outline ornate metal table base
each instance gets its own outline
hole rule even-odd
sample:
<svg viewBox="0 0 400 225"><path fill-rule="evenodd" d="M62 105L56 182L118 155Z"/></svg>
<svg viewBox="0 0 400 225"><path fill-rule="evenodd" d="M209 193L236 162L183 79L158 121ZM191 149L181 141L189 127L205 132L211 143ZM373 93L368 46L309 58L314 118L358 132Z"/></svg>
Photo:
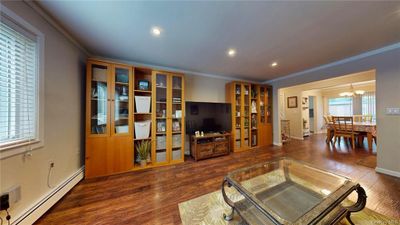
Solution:
<svg viewBox="0 0 400 225"><path fill-rule="evenodd" d="M225 192L225 183L227 183L228 187L229 187L233 186L224 178L223 182L222 183L222 195L224 199L225 202L230 206L232 210L230 214L228 215L227 216L224 212L223 216L224 220L229 221L231 221L233 219L234 213L234 204L227 196Z"/></svg>
<svg viewBox="0 0 400 225"><path fill-rule="evenodd" d="M365 190L358 184L357 184L338 199L318 216L312 220L309 224L316 224L320 221L335 208L339 206L353 191L357 191L358 197L357 201L354 205L346 207L341 207L341 209L329 223L330 224L336 224L341 221L345 216L350 224L354 225L351 219L351 213L360 211L365 208L366 202L366 198L367 198ZM227 215L223 213L223 217L226 221L230 221L233 219L235 211L240 215L240 210L235 209L235 203L227 197L225 190L225 186L231 188L234 184L230 183L228 179L224 177L221 187L222 195L224 200L232 209L231 213ZM267 213L266 212L266 217L271 220L274 224L281 225L277 220ZM257 208L265 213L265 210L261 207L256 204L253 205ZM245 194L239 189L241 188L235 189L243 195ZM247 199L254 203L251 199Z"/></svg>

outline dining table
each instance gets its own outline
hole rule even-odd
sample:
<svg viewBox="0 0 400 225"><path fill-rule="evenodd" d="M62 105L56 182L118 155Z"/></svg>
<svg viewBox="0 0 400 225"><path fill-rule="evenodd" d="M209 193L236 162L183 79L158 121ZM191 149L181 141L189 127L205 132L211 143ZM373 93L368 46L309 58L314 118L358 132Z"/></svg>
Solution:
<svg viewBox="0 0 400 225"><path fill-rule="evenodd" d="M368 149L372 151L373 137L376 137L376 122L371 122L367 121L369 122L353 122L353 131L356 132L361 133L366 133L367 135L368 145ZM332 124L331 122L327 124L327 143L331 141L334 135L334 129L333 122Z"/></svg>

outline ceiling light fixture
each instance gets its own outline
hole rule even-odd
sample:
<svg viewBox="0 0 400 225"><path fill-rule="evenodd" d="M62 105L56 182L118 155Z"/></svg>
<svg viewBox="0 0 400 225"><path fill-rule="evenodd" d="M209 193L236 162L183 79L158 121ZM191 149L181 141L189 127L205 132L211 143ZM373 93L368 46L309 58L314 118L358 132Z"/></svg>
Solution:
<svg viewBox="0 0 400 225"><path fill-rule="evenodd" d="M229 50L228 48L227 55L230 57L234 57L236 54L236 50L232 48L230 48Z"/></svg>
<svg viewBox="0 0 400 225"><path fill-rule="evenodd" d="M356 95L362 95L366 92L363 90L354 90L354 89L351 83L350 85L350 91L348 92L342 92L338 95L342 97L350 97Z"/></svg>
<svg viewBox="0 0 400 225"><path fill-rule="evenodd" d="M161 35L161 30L162 32L161 28L157 27L153 27L151 30L151 32L153 36L157 36L157 37Z"/></svg>
<svg viewBox="0 0 400 225"><path fill-rule="evenodd" d="M279 64L277 62L273 62L271 65L271 67L275 67Z"/></svg>

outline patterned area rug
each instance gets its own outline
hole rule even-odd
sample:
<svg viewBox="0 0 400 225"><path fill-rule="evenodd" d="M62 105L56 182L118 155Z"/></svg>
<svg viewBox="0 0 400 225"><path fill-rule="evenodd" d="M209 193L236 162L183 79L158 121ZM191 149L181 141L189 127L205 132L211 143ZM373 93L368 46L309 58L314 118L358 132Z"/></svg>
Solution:
<svg viewBox="0 0 400 225"><path fill-rule="evenodd" d="M236 212L233 221L228 222L223 219L223 214L229 214L230 208L224 201L220 190L214 192L210 193L188 201L180 203L179 206L180 215L183 225L241 225L240 218ZM392 219L366 208L360 212L354 213L353 212L351 218L355 224L368 225L393 225L400 224L400 219ZM229 191L233 188L228 188L226 189L228 197L234 201L241 197L240 194ZM345 218L338 224L345 225L350 225Z"/></svg>

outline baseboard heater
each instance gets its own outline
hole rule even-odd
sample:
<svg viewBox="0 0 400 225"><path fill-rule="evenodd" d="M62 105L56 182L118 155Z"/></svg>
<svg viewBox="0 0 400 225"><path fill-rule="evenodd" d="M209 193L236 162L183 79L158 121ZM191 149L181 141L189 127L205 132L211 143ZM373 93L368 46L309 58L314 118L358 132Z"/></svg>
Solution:
<svg viewBox="0 0 400 225"><path fill-rule="evenodd" d="M67 193L81 180L84 178L84 166L77 171L65 180L58 186L40 200L27 209L25 212L14 221L11 223L14 225L18 225L33 224L37 220L48 210L55 204Z"/></svg>

